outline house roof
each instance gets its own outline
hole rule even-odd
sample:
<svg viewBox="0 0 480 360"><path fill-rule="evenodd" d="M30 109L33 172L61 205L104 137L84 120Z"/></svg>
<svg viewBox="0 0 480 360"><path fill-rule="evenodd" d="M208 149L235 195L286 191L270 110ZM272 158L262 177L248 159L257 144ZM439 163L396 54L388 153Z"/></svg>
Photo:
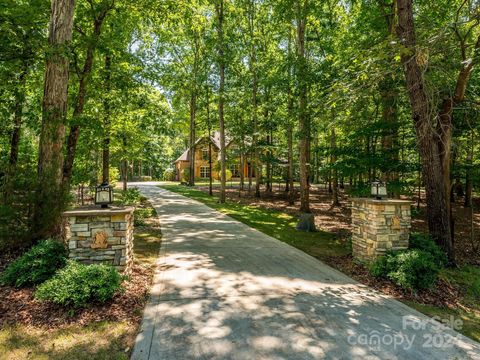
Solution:
<svg viewBox="0 0 480 360"><path fill-rule="evenodd" d="M220 133L216 130L213 135L210 136L210 139L214 146L219 150L220 148ZM179 158L174 161L174 163L181 161L189 161L189 149L186 149ZM205 139L209 136L205 136L200 138L195 142L195 146L196 145ZM226 136L226 146L230 145L231 140L230 138Z"/></svg>

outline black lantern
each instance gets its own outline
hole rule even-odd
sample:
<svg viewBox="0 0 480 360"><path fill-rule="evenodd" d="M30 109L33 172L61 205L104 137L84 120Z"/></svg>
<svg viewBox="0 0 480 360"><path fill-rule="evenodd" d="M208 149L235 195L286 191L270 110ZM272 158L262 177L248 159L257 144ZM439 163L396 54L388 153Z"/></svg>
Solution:
<svg viewBox="0 0 480 360"><path fill-rule="evenodd" d="M96 187L95 190L95 204L99 205L103 208L108 208L108 205L112 203L113 201L113 188L109 184L104 182Z"/></svg>
<svg viewBox="0 0 480 360"><path fill-rule="evenodd" d="M372 197L374 197L378 200L386 199L387 197L387 188L385 183L379 180L375 180L375 181L371 183L371 193Z"/></svg>

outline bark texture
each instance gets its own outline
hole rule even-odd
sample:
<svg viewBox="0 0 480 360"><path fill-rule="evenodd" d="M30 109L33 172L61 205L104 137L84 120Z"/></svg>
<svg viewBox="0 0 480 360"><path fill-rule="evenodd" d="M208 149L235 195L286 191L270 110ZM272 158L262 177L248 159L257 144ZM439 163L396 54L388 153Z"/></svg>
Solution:
<svg viewBox="0 0 480 360"><path fill-rule="evenodd" d="M450 202L450 191L451 187L450 172L453 119L453 107L464 100L466 89L474 66L478 60L478 49L480 45L480 37L477 39L473 59L466 59L464 45L461 41L463 61L459 72L454 90L451 95L446 97L442 102L440 112L436 111L429 99L423 74L422 67L423 56L418 56L419 50L416 46L415 28L413 14L413 0L397 0L398 25L397 32L402 43L408 51L403 53L402 60L404 66L408 92L412 108L413 118L421 158L423 178L425 183L427 202L427 213L429 232L446 252L451 263L455 262L453 243L453 220Z"/></svg>
<svg viewBox="0 0 480 360"><path fill-rule="evenodd" d="M38 185L34 210L33 227L34 238L39 239L51 237L58 237L61 233L61 213L65 205L62 183L63 150L65 137L65 123L67 111L67 103L69 72L69 60L67 47L72 38L73 21L75 4L75 0L52 0L48 42L49 48L45 66L44 91L42 106L42 125L40 137L38 169Z"/></svg>

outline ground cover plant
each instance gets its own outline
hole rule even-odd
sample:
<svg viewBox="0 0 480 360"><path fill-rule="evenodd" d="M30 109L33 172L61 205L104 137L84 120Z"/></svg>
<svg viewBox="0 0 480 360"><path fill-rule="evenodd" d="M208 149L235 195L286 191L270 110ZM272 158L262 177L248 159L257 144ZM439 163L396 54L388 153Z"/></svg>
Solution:
<svg viewBox="0 0 480 360"><path fill-rule="evenodd" d="M8 266L0 275L0 284L18 287L24 287L38 285L52 277L57 270L65 266L67 257L67 251L64 244L59 241L49 239L40 242L27 251Z"/></svg>
<svg viewBox="0 0 480 360"><path fill-rule="evenodd" d="M65 267L56 272L54 276L38 286L34 296L41 301L48 301L62 306L78 308L87 306L95 302L103 303L111 299L117 291L122 291L121 283L124 279L113 266L95 264L86 265L73 261L69 261Z"/></svg>

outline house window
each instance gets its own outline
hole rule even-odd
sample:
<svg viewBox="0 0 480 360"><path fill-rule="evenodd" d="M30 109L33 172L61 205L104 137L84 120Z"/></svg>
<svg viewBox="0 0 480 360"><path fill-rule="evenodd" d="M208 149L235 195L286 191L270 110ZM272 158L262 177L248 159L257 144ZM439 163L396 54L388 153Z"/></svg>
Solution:
<svg viewBox="0 0 480 360"><path fill-rule="evenodd" d="M208 148L203 148L202 151L202 159L204 160L208 160L209 158L209 152Z"/></svg>
<svg viewBox="0 0 480 360"><path fill-rule="evenodd" d="M230 169L233 178L237 178L240 177L239 166L238 164L232 164L230 165Z"/></svg>
<svg viewBox="0 0 480 360"><path fill-rule="evenodd" d="M200 169L200 177L203 178L209 178L210 176L210 167L208 166L201 166Z"/></svg>

